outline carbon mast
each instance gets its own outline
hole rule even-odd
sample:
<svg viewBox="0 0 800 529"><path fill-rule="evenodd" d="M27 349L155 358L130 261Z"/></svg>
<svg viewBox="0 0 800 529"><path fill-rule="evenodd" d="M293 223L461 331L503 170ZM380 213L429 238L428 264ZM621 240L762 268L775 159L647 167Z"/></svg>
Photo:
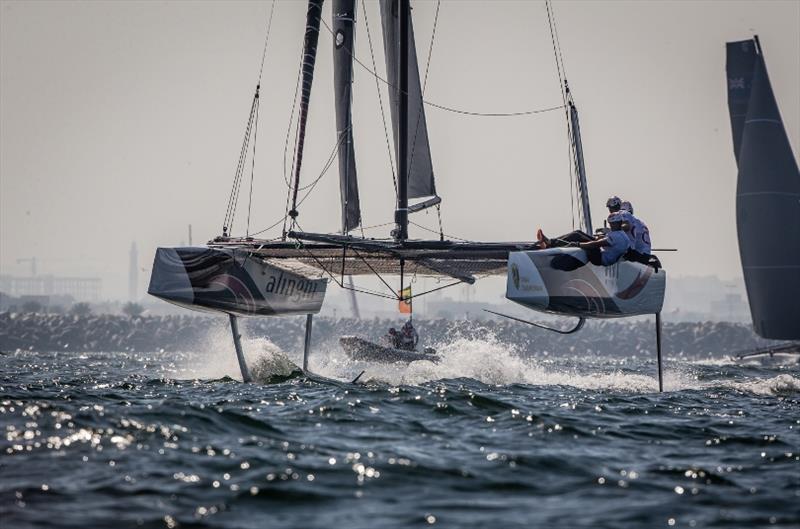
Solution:
<svg viewBox="0 0 800 529"><path fill-rule="evenodd" d="M409 21L410 11L409 0L398 0L399 35L399 85L396 89L399 91L397 148L398 160L398 181L397 204L395 215L396 228L393 234L396 241L402 244L408 237L408 104L408 59Z"/></svg>

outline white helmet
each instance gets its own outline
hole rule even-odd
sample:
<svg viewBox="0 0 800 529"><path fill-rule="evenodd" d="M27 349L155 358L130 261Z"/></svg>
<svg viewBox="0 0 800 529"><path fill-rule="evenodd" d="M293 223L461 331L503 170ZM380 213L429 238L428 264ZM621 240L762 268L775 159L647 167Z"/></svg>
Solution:
<svg viewBox="0 0 800 529"><path fill-rule="evenodd" d="M617 196L613 196L608 199L606 203L606 207L610 209L613 208L619 209L621 206L621 199Z"/></svg>
<svg viewBox="0 0 800 529"><path fill-rule="evenodd" d="M622 210L626 211L632 215L634 214L634 210L632 205L631 202L627 201L623 201L621 204L621 210Z"/></svg>

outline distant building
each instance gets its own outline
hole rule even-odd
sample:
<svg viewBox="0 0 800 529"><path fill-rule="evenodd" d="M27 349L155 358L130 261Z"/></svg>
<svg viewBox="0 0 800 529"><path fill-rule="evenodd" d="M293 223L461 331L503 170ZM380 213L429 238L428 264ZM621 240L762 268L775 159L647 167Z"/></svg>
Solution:
<svg viewBox="0 0 800 529"><path fill-rule="evenodd" d="M54 297L69 296L77 301L96 302L101 299L102 289L102 280L98 278L64 277L59 277L51 275L40 275L28 277L17 277L9 275L0 275L0 291L10 296L16 297L33 296L43 296Z"/></svg>
<svg viewBox="0 0 800 529"><path fill-rule="evenodd" d="M129 301L134 302L138 300L138 250L135 242L132 242L129 257L129 290L128 295Z"/></svg>
<svg viewBox="0 0 800 529"><path fill-rule="evenodd" d="M749 307L745 299L739 293L728 293L721 299L710 300L710 311L713 319L725 321L746 322L750 319Z"/></svg>

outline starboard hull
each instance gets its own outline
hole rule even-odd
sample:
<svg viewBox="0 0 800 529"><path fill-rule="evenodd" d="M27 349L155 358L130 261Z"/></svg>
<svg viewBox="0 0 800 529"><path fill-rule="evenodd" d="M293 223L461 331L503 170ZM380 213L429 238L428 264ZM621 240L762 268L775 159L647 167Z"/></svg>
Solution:
<svg viewBox="0 0 800 529"><path fill-rule="evenodd" d="M534 310L561 315L597 318L613 318L658 313L662 310L667 273L662 269L657 271L653 267L636 262L624 261L605 267L587 263L587 255L583 250L576 248L554 248L545 250L514 252L509 254L506 298ZM573 270L578 261L586 264Z"/></svg>
<svg viewBox="0 0 800 529"><path fill-rule="evenodd" d="M177 248L157 248L148 293L164 300L192 310L209 311L248 316L269 316L318 313L323 303L327 284L325 279L309 278L279 267L248 252L232 248L181 247Z"/></svg>

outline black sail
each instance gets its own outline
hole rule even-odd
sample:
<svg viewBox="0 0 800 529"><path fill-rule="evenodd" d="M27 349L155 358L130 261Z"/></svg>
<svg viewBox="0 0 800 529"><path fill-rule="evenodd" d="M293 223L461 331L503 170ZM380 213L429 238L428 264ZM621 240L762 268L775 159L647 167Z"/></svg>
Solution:
<svg viewBox="0 0 800 529"><path fill-rule="evenodd" d="M757 39L727 43L727 70L728 98L734 149L738 164L736 211L740 254L754 327L757 333L766 338L779 339L800 339L800 172L784 127L767 72L762 51Z"/></svg>
<svg viewBox="0 0 800 529"><path fill-rule="evenodd" d="M302 163L305 137L310 98L313 81L323 0L308 0L307 19L304 40L304 46L302 68L302 78L300 108L294 170L294 188L291 215L296 216L297 197Z"/></svg>
<svg viewBox="0 0 800 529"><path fill-rule="evenodd" d="M412 22L409 10L408 90L408 198L428 197L436 195L432 163L422 96L421 85ZM399 63L400 28L398 14L399 0L380 0L383 33L388 79L391 96L391 114L395 139L396 159L397 154L399 119Z"/></svg>
<svg viewBox="0 0 800 529"><path fill-rule="evenodd" d="M353 138L352 113L353 49L355 25L355 0L333 0L332 16L334 68L334 89L337 135L338 139L338 158L342 212L342 229L345 234L361 223L361 218Z"/></svg>

